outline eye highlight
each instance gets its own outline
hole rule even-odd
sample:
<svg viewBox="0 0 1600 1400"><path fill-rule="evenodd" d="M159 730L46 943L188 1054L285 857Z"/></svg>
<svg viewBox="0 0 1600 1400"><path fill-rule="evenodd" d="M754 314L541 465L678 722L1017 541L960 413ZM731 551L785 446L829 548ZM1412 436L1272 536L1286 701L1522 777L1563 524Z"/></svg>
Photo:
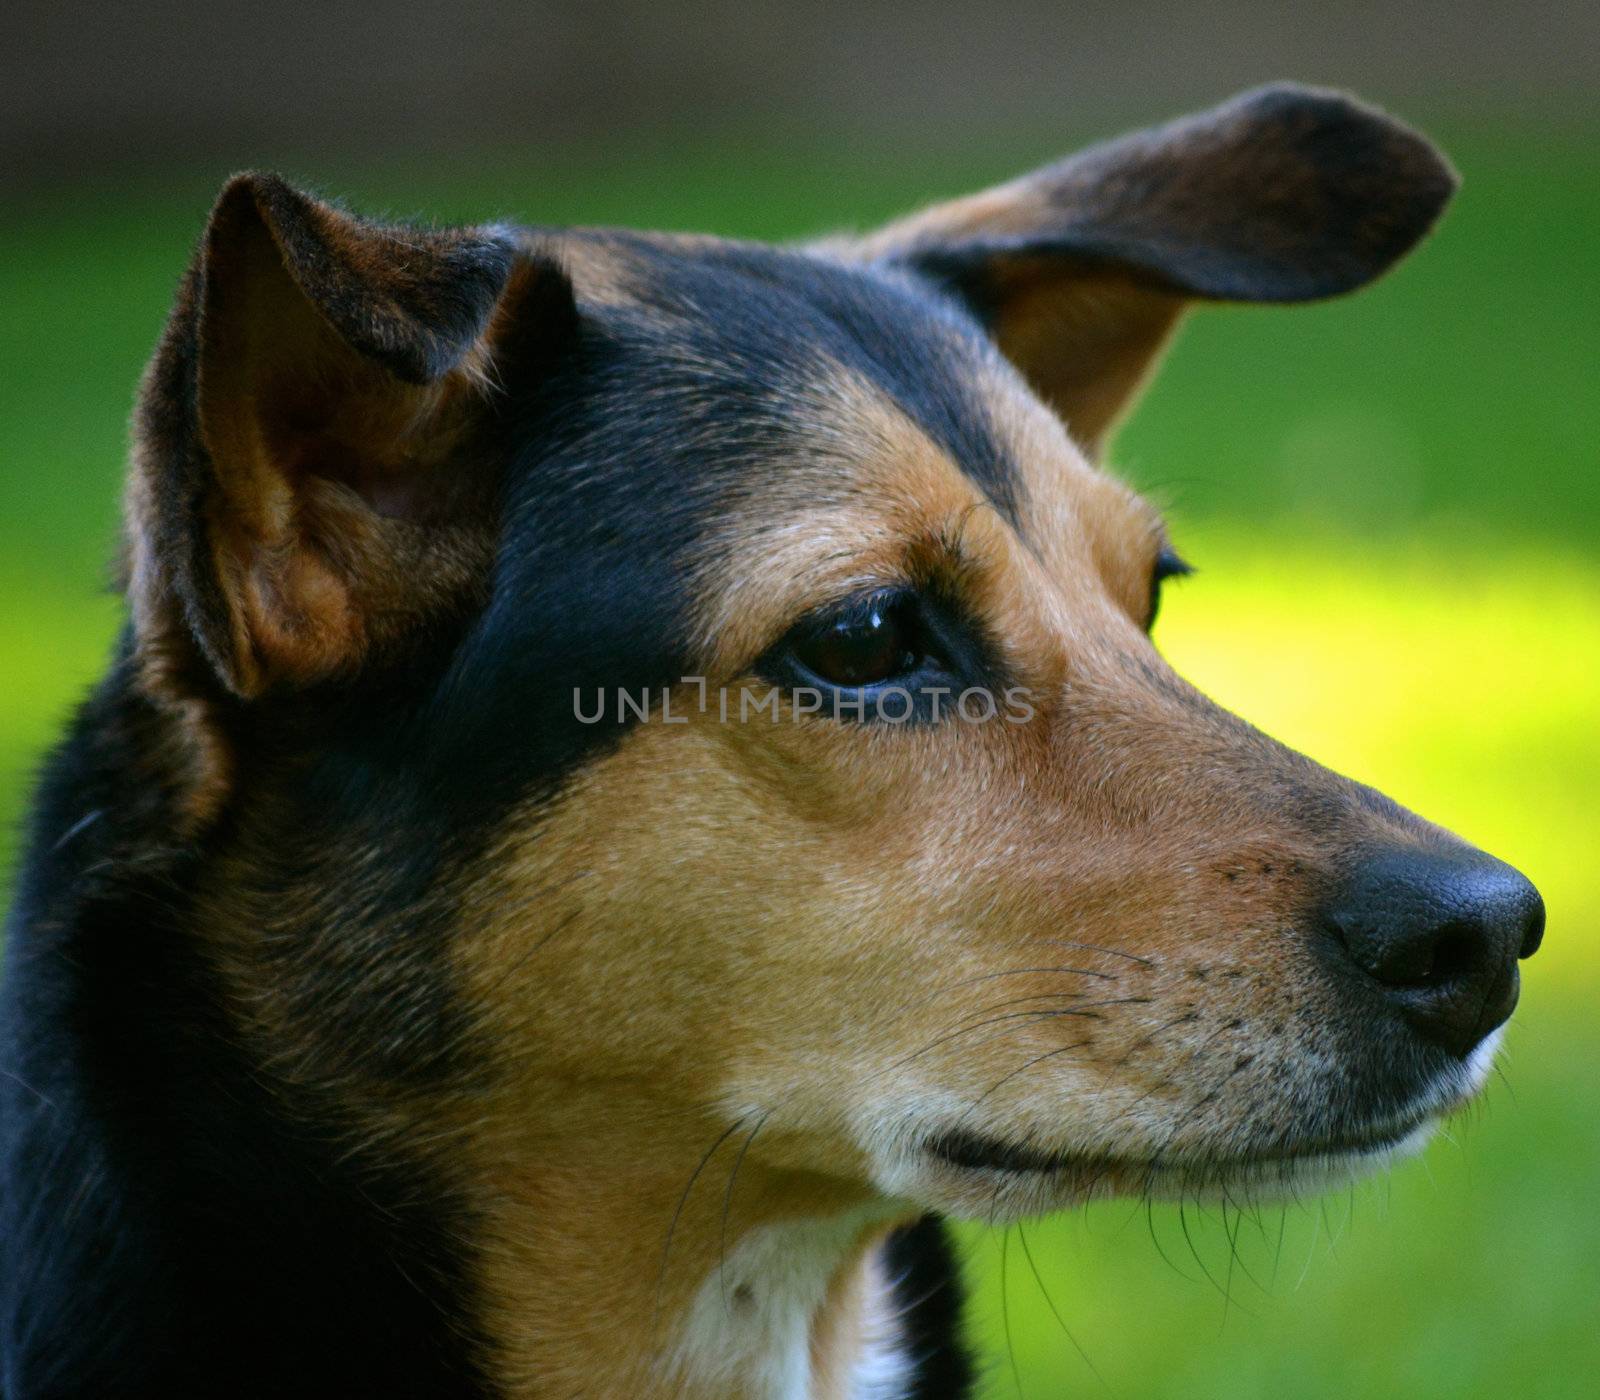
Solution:
<svg viewBox="0 0 1600 1400"><path fill-rule="evenodd" d="M842 688L864 688L913 674L922 668L928 654L916 613L914 600L903 594L879 593L857 600L843 610L821 620L810 633L797 636L791 641L790 652L805 670L827 685Z"/></svg>
<svg viewBox="0 0 1600 1400"><path fill-rule="evenodd" d="M1146 617L1144 625L1147 632L1154 626L1159 610L1163 583L1169 579L1189 576L1194 572L1193 568L1169 546L1163 546L1157 555L1152 568Z"/></svg>
<svg viewBox="0 0 1600 1400"><path fill-rule="evenodd" d="M799 698L823 696L823 707L806 710L835 720L940 723L967 688L980 687L999 695L1007 681L986 636L951 591L936 580L915 588L907 585L884 587L835 602L800 619L772 648L754 663L753 670Z"/></svg>

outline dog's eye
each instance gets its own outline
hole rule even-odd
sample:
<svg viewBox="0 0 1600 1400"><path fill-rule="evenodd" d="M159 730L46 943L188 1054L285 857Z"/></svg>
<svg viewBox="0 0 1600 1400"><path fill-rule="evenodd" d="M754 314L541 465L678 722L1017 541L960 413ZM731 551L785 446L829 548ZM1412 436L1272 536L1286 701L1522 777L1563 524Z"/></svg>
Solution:
<svg viewBox="0 0 1600 1400"><path fill-rule="evenodd" d="M794 656L808 671L828 684L843 688L860 688L875 685L916 671L926 655L912 602L902 597L874 595L823 621L810 634L796 639L792 648Z"/></svg>
<svg viewBox="0 0 1600 1400"><path fill-rule="evenodd" d="M1144 630L1149 631L1155 623L1159 610L1163 582L1171 578L1180 578L1193 573L1193 568L1169 547L1163 547L1157 556L1152 569L1148 604Z"/></svg>

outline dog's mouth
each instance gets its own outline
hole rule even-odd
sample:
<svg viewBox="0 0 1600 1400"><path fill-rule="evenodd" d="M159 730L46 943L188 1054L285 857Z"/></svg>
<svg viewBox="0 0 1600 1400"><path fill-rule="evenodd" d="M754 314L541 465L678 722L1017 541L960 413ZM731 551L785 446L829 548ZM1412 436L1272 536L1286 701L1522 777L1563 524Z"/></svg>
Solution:
<svg viewBox="0 0 1600 1400"><path fill-rule="evenodd" d="M949 1168L1037 1185L1053 1196L1080 1199L1103 1195L1174 1197L1244 1189L1260 1195L1295 1193L1358 1177L1421 1150L1442 1118L1471 1100L1487 1081L1504 1035L1500 1029L1485 1038L1465 1061L1434 1077L1407 1106L1338 1133L1310 1131L1265 1142L1253 1150L1214 1152L1190 1146L1146 1154L1115 1154L1053 1150L961 1127L937 1131L922 1142L925 1155Z"/></svg>
<svg viewBox="0 0 1600 1400"><path fill-rule="evenodd" d="M1166 1158L1054 1152L962 1130L948 1131L926 1141L925 1152L942 1163L966 1171L1043 1179L1078 1196L1133 1193L1158 1196L1243 1185L1292 1189L1317 1176L1375 1166L1419 1149L1431 1134L1436 1118L1428 1113L1367 1135L1339 1139L1307 1140L1264 1149L1257 1153L1209 1156L1191 1152Z"/></svg>
<svg viewBox="0 0 1600 1400"><path fill-rule="evenodd" d="M1188 1142L1162 1141L1159 1128L1154 1146L1130 1143L1127 1149L1109 1152L1042 1145L1038 1137L1015 1136L989 1125L930 1124L905 1163L919 1180L957 1214L978 1200L987 1214L1064 1209L1098 1198L1135 1197L1157 1200L1259 1200L1298 1198L1355 1181L1420 1152L1443 1120L1477 1095L1491 1071L1503 1033L1498 1031L1485 1039L1466 1060L1440 1071L1407 1103L1362 1111L1333 1099L1297 1126L1261 1126L1253 1132L1235 1124L1211 1147L1203 1130ZM943 1179L935 1184L916 1170L916 1161Z"/></svg>

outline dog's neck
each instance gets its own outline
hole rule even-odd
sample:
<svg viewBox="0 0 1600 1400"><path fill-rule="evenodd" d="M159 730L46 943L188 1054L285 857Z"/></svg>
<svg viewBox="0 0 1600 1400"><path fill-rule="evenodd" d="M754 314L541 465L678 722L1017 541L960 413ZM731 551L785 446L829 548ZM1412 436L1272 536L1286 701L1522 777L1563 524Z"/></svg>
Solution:
<svg viewBox="0 0 1600 1400"><path fill-rule="evenodd" d="M561 1394L694 1397L703 1400L830 1400L906 1393L911 1369L900 1361L897 1307L877 1250L893 1226L907 1218L906 1208L823 1179L740 1159L737 1133L708 1156L710 1133L683 1131L672 1148L658 1142L648 1154L626 1132L600 1133L511 1154L486 1174L487 1196L478 1206L485 1229L482 1285L495 1374L512 1396Z"/></svg>
<svg viewBox="0 0 1600 1400"><path fill-rule="evenodd" d="M340 1154L283 1109L223 1016L228 974L214 933L184 924L176 877L165 864L138 886L86 881L83 871L129 866L116 845L130 826L120 774L100 775L87 734L107 721L87 712L41 799L38 861L12 917L4 1014L16 1042L5 1047L0 1117L9 1131L0 1166L20 1170L36 1155L58 1163L45 1206L0 1221L31 1268L0 1289L27 1289L67 1315L97 1315L93 1339L62 1362L47 1351L22 1360L56 1367L66 1393L99 1393L115 1376L130 1393L275 1395L313 1371L333 1389L401 1395L574 1395L759 1400L816 1400L909 1395L930 1337L903 1345L896 1279L877 1249L909 1210L837 1181L774 1166L710 1118L674 1121L610 1083L589 1099L565 1089L543 1104L486 1101L494 1092L438 1096L440 1118L406 1122L405 1144L432 1144L432 1164ZM951 1292L948 1274L913 1282L919 1298ZM194 1332L182 1348L169 1344L176 1315ZM257 1358L253 1382L235 1374L242 1356ZM104 1240L123 1249L108 1266Z"/></svg>
<svg viewBox="0 0 1600 1400"><path fill-rule="evenodd" d="M6 1081L8 1122L61 1165L59 1207L40 1215L77 1222L28 1246L64 1305L76 1298L114 1322L65 1372L93 1393L106 1375L137 1376L136 1392L268 1394L310 1366L333 1383L381 1373L387 1394L634 1397L644 1400L861 1400L910 1395L916 1369L890 1271L877 1251L896 1224L915 1212L824 1179L740 1158L738 1134L705 1156L718 1130L699 1123L669 1141L633 1136L615 1101L587 1106L588 1134L508 1138L465 1173L463 1210L432 1236L423 1232L433 1213L404 1194L374 1201L373 1185L332 1182L321 1158L303 1162L303 1137L250 1099L249 1076L228 1080L226 1096L183 1078L183 1061L203 1058L182 1027L194 1004L160 1000L177 980L143 937L85 929L82 935L127 955L86 982L79 934L64 938L75 960L52 959L51 998L95 996L126 1007L125 1017L50 1069L20 1059L22 1078ZM152 1242L109 1271L95 1261L100 1229ZM233 1363L270 1342L272 1366L257 1389L235 1383ZM163 1340L174 1315L200 1319L201 1338L180 1349ZM17 956L39 955L41 928L14 923ZM121 1105L115 1123L90 1100L109 1096ZM336 1368L324 1350L336 1333L344 1348ZM88 1191L92 1208L73 1212L72 1193ZM451 1362L457 1342L469 1346L474 1361ZM252 1307L240 1306L254 1285L265 1291ZM451 1133L452 1156L473 1138ZM150 1093L163 1097L160 1114L144 1106ZM391 1260L395 1246L410 1243L413 1255ZM214 1034L206 1073L217 1073ZM448 1280L433 1266L454 1259Z"/></svg>

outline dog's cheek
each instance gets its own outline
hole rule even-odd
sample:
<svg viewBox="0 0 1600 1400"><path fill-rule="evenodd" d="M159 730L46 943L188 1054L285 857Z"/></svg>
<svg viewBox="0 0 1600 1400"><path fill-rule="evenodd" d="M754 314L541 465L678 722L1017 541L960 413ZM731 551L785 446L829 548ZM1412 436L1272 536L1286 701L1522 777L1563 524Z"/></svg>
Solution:
<svg viewBox="0 0 1600 1400"><path fill-rule="evenodd" d="M496 1061L509 1119L574 1083L648 1081L661 1103L776 1112L761 1149L813 1170L871 1171L862 1149L974 1104L1021 1134L1058 1142L1063 1132L1112 1152L1154 1143L1181 1117L1197 1136L1269 1119L1294 1064L1285 1047L1315 1042L1319 995L1292 927L1298 897L1288 845L1247 850L1239 830L1119 830L1063 765L1060 725L986 725L870 733L857 726L785 719L726 725L687 706L688 724L644 723L549 803L516 814L483 862L458 955L471 1002Z"/></svg>
<svg viewBox="0 0 1600 1400"><path fill-rule="evenodd" d="M923 1024L919 1008L937 1002L944 982L984 968L963 932L962 880L927 847L933 792L909 801L916 748L901 744L900 768L839 751L862 737L835 726L720 725L714 714L681 726L647 722L575 779L555 802L514 815L462 907L472 910L457 951L463 983L510 1094L537 1095L548 1084L648 1078L665 1103L785 1104L785 1115L830 1136L821 1119L844 1123L844 1097L881 1077L885 1062L912 1049Z"/></svg>

